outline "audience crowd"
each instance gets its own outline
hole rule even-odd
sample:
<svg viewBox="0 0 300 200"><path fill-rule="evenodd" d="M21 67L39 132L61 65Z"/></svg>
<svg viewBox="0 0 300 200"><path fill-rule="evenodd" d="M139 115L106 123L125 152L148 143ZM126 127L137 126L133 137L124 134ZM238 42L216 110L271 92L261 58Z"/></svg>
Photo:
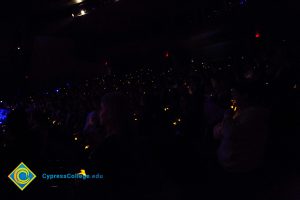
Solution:
<svg viewBox="0 0 300 200"><path fill-rule="evenodd" d="M299 83L293 65L285 60L280 62L276 59L253 59L242 57L212 62L192 60L183 70L173 67L167 69L146 67L124 74L114 73L75 83L68 82L64 85L49 91L28 96L15 102L2 103L2 107L10 110L7 120L1 125L0 150L1 163L6 163L7 173L22 161L28 165L36 174L48 172L63 173L78 173L83 169L89 174L102 173L104 178L100 180L72 181L51 181L35 180L27 190L41 191L45 194L65 194L74 199L98 196L102 199L194 199L198 198L213 199L222 198L245 199L277 199L273 195L280 180L295 169L299 160L299 116ZM13 187L7 186L7 191L12 193Z"/></svg>

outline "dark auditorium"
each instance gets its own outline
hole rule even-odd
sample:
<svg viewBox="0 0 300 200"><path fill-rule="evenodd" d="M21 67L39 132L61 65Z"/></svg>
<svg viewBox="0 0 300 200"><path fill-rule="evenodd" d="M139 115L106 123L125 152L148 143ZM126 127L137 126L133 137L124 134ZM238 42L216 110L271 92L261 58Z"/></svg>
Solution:
<svg viewBox="0 0 300 200"><path fill-rule="evenodd" d="M300 30L298 26L300 17L300 2L292 0L43 0L1 1L0 62L0 200L34 199L51 200L260 200L300 200L300 54Z"/></svg>

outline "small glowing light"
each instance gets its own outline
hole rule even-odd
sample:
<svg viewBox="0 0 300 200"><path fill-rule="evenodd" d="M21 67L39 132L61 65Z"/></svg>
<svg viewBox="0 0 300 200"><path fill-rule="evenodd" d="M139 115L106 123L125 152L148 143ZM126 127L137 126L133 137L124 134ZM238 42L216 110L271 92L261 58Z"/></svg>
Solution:
<svg viewBox="0 0 300 200"><path fill-rule="evenodd" d="M169 58L169 56L170 56L168 51L166 51L165 54L165 58Z"/></svg>
<svg viewBox="0 0 300 200"><path fill-rule="evenodd" d="M79 139L76 137L73 139L76 141Z"/></svg>
<svg viewBox="0 0 300 200"><path fill-rule="evenodd" d="M82 9L80 12L81 13L77 16L83 16L87 14L87 12L86 11Z"/></svg>
<svg viewBox="0 0 300 200"><path fill-rule="evenodd" d="M232 104L230 107L235 113L237 110L238 109L236 100L231 100L231 104Z"/></svg>
<svg viewBox="0 0 300 200"><path fill-rule="evenodd" d="M265 85L269 85L268 81L267 83L266 81Z"/></svg>
<svg viewBox="0 0 300 200"><path fill-rule="evenodd" d="M77 3L82 3L84 1L82 0L74 0L74 3L79 4Z"/></svg>
<svg viewBox="0 0 300 200"><path fill-rule="evenodd" d="M17 47L18 50L22 49L20 48L22 47Z"/></svg>
<svg viewBox="0 0 300 200"><path fill-rule="evenodd" d="M297 84L296 84L292 87L295 89L297 89Z"/></svg>
<svg viewBox="0 0 300 200"><path fill-rule="evenodd" d="M51 123L53 123L53 125L57 122L55 120Z"/></svg>
<svg viewBox="0 0 300 200"><path fill-rule="evenodd" d="M260 38L261 36L261 34L257 32L255 35L255 38Z"/></svg>
<svg viewBox="0 0 300 200"><path fill-rule="evenodd" d="M191 59L191 63L194 63L194 61L195 60Z"/></svg>
<svg viewBox="0 0 300 200"><path fill-rule="evenodd" d="M177 118L179 119L176 121L181 122L181 118Z"/></svg>
<svg viewBox="0 0 300 200"><path fill-rule="evenodd" d="M177 124L176 120L174 123L173 121L173 125L176 126Z"/></svg>
<svg viewBox="0 0 300 200"><path fill-rule="evenodd" d="M136 118L134 118L134 121L138 121L138 119Z"/></svg>
<svg viewBox="0 0 300 200"><path fill-rule="evenodd" d="M165 106L164 111L168 111L169 109L170 108L166 107Z"/></svg>
<svg viewBox="0 0 300 200"><path fill-rule="evenodd" d="M75 16L73 13L72 15L73 19Z"/></svg>
<svg viewBox="0 0 300 200"><path fill-rule="evenodd" d="M87 145L85 146L85 150L89 149L90 147L91 146Z"/></svg>
<svg viewBox="0 0 300 200"><path fill-rule="evenodd" d="M86 176L86 172L85 169L81 169L79 173L77 174L81 175Z"/></svg>

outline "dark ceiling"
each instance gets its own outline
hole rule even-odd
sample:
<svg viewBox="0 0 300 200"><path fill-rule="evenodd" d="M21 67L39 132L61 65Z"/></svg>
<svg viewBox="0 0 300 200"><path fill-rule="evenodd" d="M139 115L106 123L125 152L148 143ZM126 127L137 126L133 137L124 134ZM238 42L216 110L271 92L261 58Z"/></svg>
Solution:
<svg viewBox="0 0 300 200"><path fill-rule="evenodd" d="M177 35L189 33L190 29L197 32L205 27L209 17L218 16L220 20L219 24L224 23L224 13L234 9L237 4L239 8L241 2L247 2L247 9L251 12L252 20L260 23L267 18L269 23L285 20L287 15L293 16L299 9L295 1L289 0L286 1L282 0L273 1L269 0L262 1L256 0L28 0L26 1L6 1L1 4L2 9L0 15L2 15L1 20L4 25L5 29L1 34L8 35L20 34L49 35L57 34L70 36L79 33L111 35L115 38L115 34L123 33L125 38L129 33L142 33L143 35L152 34L160 35L166 33L173 33L170 35ZM78 13L82 9L86 9L90 13L85 16L73 19L72 15ZM246 14L238 10L235 16L227 21L238 21L241 15Z"/></svg>

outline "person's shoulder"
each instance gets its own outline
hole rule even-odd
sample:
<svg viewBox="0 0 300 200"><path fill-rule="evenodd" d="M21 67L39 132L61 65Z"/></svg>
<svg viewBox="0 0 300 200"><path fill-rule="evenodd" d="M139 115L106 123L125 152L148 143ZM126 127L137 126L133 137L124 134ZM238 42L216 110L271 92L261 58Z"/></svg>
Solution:
<svg viewBox="0 0 300 200"><path fill-rule="evenodd" d="M244 113L269 113L269 109L263 106L251 106L249 107L248 107L244 109Z"/></svg>
<svg viewBox="0 0 300 200"><path fill-rule="evenodd" d="M264 119L269 117L270 113L270 110L268 108L261 106L251 106L247 108L246 107L243 111L243 115L241 116L247 117L245 118L256 120L260 120L264 118Z"/></svg>

